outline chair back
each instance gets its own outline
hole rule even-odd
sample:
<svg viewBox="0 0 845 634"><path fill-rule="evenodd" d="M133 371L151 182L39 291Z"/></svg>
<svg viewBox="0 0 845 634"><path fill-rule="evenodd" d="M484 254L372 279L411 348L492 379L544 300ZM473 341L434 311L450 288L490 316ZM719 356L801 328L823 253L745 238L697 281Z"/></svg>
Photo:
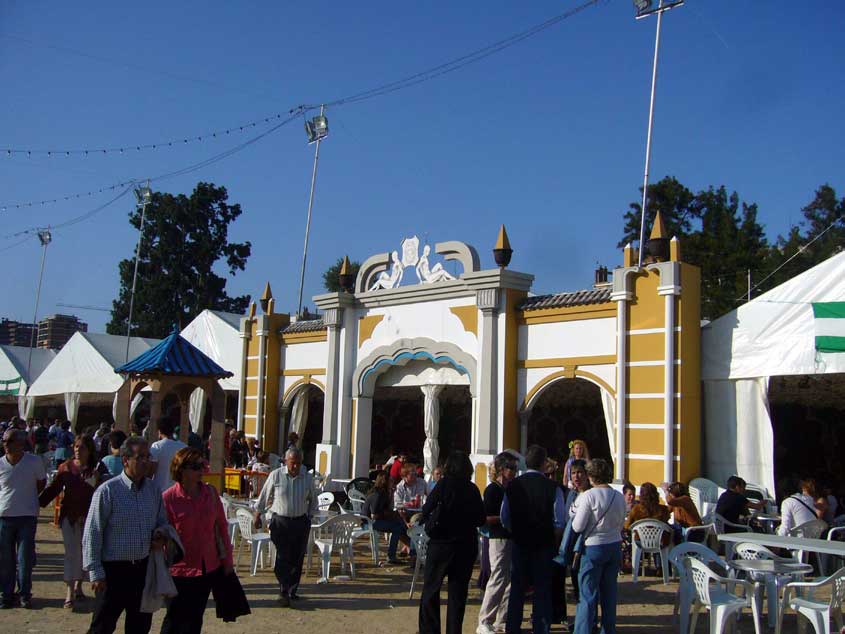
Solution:
<svg viewBox="0 0 845 634"><path fill-rule="evenodd" d="M251 512L243 508L238 508L236 511L236 515L240 532L242 538L248 541L251 540L252 536L254 517Z"/></svg>
<svg viewBox="0 0 845 634"><path fill-rule="evenodd" d="M695 478L690 481L689 485L690 489L695 488L698 490L701 502L710 502L714 503L718 501L718 485L711 480L704 478Z"/></svg>
<svg viewBox="0 0 845 634"><path fill-rule="evenodd" d="M358 477L349 482L346 486L346 491L350 498L352 497L351 493L354 491L365 496L370 493L374 486L373 481L366 477Z"/></svg>
<svg viewBox="0 0 845 634"><path fill-rule="evenodd" d="M731 522L726 519L721 515L714 512L713 517L713 521L717 535L726 534L726 527L731 527L745 530L747 533L751 530L748 526Z"/></svg>
<svg viewBox="0 0 845 634"><path fill-rule="evenodd" d="M330 492L323 492L318 495L318 510L324 511L329 510L329 507L335 502L334 494Z"/></svg>
<svg viewBox="0 0 845 634"><path fill-rule="evenodd" d="M704 510L702 504L702 498L700 490L696 487L691 485L688 487L690 496L700 516L703 516Z"/></svg>
<svg viewBox="0 0 845 634"><path fill-rule="evenodd" d="M425 561L427 553L427 549L429 542L429 537L422 526L411 526L407 532L408 536L412 543L417 554L417 558L421 561Z"/></svg>
<svg viewBox="0 0 845 634"><path fill-rule="evenodd" d="M328 520L321 526L321 530L324 534L329 533L332 535L333 548L343 548L347 547L351 544L353 531L361 526L361 520L356 516L349 514L342 514L333 517Z"/></svg>
<svg viewBox="0 0 845 634"><path fill-rule="evenodd" d="M820 538L828 526L824 520L818 519L814 519L793 528L788 532L790 536L816 539Z"/></svg>
<svg viewBox="0 0 845 634"><path fill-rule="evenodd" d="M700 603L706 606L711 606L711 601L709 592L711 580L719 581L719 576L712 572L708 566L693 557L685 557L684 562L687 571L687 575L692 584L695 592L696 598Z"/></svg>
<svg viewBox="0 0 845 634"><path fill-rule="evenodd" d="M845 540L845 526L835 526L829 530L827 537L827 541L841 541Z"/></svg>
<svg viewBox="0 0 845 634"><path fill-rule="evenodd" d="M734 553L740 558L744 560L772 560L783 559L766 547L762 545L753 544L745 542L735 544Z"/></svg>
<svg viewBox="0 0 845 634"><path fill-rule="evenodd" d="M631 525L630 530L632 534L638 539L640 546L645 552L658 552L662 547L662 539L664 534L672 535L672 528L667 524L658 520L650 519L645 519L638 521Z"/></svg>
<svg viewBox="0 0 845 634"><path fill-rule="evenodd" d="M685 542L672 549L669 556L669 561L678 572L679 577L685 577L686 573L684 562L685 559L690 557L702 562L706 565L717 564L726 574L729 570L726 562L715 552L702 544L694 542Z"/></svg>
<svg viewBox="0 0 845 634"><path fill-rule="evenodd" d="M845 599L845 568L841 568L825 581L831 584L830 612L833 614L840 613Z"/></svg>

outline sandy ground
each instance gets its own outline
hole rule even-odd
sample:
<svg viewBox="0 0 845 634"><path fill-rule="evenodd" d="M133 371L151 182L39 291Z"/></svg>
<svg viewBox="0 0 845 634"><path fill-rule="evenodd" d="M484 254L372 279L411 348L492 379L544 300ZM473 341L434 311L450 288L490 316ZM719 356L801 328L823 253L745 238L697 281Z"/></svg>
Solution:
<svg viewBox="0 0 845 634"><path fill-rule="evenodd" d="M351 581L336 581L320 585L316 584L317 559L312 574L306 577L301 588L302 599L294 609L283 609L276 605L277 587L271 570L259 570L257 576L251 578L245 562L249 559L245 550L239 573L254 613L234 623L224 623L216 618L212 600L206 611L204 632L260 632L264 634L295 631L299 634L318 633L355 633L382 634L412 633L417 631L419 590L415 590L415 599L408 600L412 571L404 567L374 567L367 548L362 539L356 560L356 579ZM63 609L64 587L62 580L63 549L60 531L51 524L51 513L45 512L40 519L37 536L38 563L34 572L34 610L14 609L0 613L0 621L5 632L85 632L89 626L93 601L78 602L73 612ZM619 577L618 630L630 634L653 634L679 630L670 617L677 583L664 584L657 577L647 577L634 584L629 575ZM481 592L474 585L474 578L464 622L464 632L475 632ZM743 616L737 631L753 632L752 619ZM154 614L152 632L159 632L163 611ZM707 632L708 618L702 614L696 631ZM794 616L785 627L784 632L795 631ZM445 622L445 591L442 596L442 614ZM528 632L531 626L526 619L524 627ZM574 606L570 606L570 617L574 616ZM337 575L336 558L332 570ZM86 593L90 594L90 585L86 584ZM122 620L117 631L122 631Z"/></svg>

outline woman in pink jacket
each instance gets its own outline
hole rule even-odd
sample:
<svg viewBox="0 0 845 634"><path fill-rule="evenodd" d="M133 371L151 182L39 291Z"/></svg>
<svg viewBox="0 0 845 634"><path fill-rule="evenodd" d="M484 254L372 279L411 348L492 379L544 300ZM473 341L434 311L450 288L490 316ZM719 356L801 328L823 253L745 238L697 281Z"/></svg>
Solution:
<svg viewBox="0 0 845 634"><path fill-rule="evenodd" d="M232 550L228 537L227 522L222 504L215 488L201 481L204 465L202 453L198 449L184 448L177 452L172 461L170 471L174 484L163 493L163 500L169 522L177 531L184 548L184 558L170 568L178 594L169 605L161 630L162 634L199 634L202 630L203 617L213 581L216 575L229 574L233 571Z"/></svg>

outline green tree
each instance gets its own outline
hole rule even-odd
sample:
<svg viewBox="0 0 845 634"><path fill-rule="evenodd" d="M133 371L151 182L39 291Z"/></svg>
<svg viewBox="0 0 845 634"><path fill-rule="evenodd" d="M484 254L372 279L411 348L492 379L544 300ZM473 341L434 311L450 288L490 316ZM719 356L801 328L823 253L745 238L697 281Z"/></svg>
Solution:
<svg viewBox="0 0 845 634"><path fill-rule="evenodd" d="M648 186L648 194L646 220L646 239L647 239L657 211L659 209L670 237L675 236L681 237L689 235L697 218L697 211L691 206L694 199L694 194L674 177L668 176L661 180ZM621 248L630 243L639 243L642 202L633 202L629 205L629 209L624 215L624 236L616 247ZM642 195L642 187L639 187L640 195Z"/></svg>
<svg viewBox="0 0 845 634"><path fill-rule="evenodd" d="M340 292L339 273L343 262L343 258L340 258L322 274L324 288L330 293ZM351 275L356 276L360 267L360 263L356 261L350 261L350 271Z"/></svg>
<svg viewBox="0 0 845 634"><path fill-rule="evenodd" d="M133 313L132 335L148 337L165 337L175 323L181 329L205 308L237 313L245 313L250 296L230 297L225 290L227 279L212 271L221 259L232 276L244 269L251 250L251 242L231 243L228 239L228 226L242 214L239 204L229 205L227 189L200 181L190 196L154 192L146 209ZM119 262L120 291L113 303L112 317L106 328L109 334L126 334L134 265L134 256ZM141 222L141 209L134 209L129 215L130 224L138 230Z"/></svg>

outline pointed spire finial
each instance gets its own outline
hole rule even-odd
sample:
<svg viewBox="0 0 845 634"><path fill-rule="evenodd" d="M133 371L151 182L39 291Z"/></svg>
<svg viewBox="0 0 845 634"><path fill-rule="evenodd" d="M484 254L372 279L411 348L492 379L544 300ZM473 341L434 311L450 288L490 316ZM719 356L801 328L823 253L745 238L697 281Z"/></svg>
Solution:
<svg viewBox="0 0 845 634"><path fill-rule="evenodd" d="M498 236L494 249L511 249L507 233L504 224L502 224Z"/></svg>
<svg viewBox="0 0 845 634"><path fill-rule="evenodd" d="M659 210L657 210L652 229L650 236L650 239L664 239L668 238L667 231L661 214Z"/></svg>
<svg viewBox="0 0 845 634"><path fill-rule="evenodd" d="M493 250L494 260L499 267L503 268L507 267L511 259L513 251L510 244L504 224L502 223L495 246Z"/></svg>
<svg viewBox="0 0 845 634"><path fill-rule="evenodd" d="M342 264L340 270L340 275L349 275L349 270L351 265L349 260L348 255L345 255L343 259Z"/></svg>
<svg viewBox="0 0 845 634"><path fill-rule="evenodd" d="M266 284L264 291L260 299L260 304L263 312L266 314L268 313L269 303L273 297L272 292L269 281Z"/></svg>

